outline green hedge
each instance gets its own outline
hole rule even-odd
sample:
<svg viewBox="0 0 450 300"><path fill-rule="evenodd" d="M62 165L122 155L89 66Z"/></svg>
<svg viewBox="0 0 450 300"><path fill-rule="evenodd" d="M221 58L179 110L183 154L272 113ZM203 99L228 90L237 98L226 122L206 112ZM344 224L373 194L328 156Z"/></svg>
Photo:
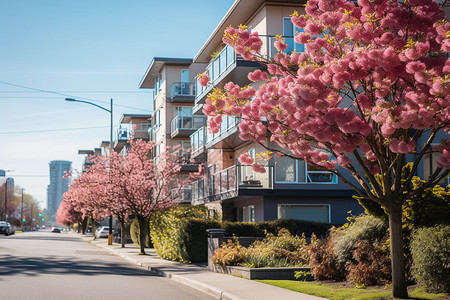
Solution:
<svg viewBox="0 0 450 300"><path fill-rule="evenodd" d="M195 234L198 230L189 227L190 231L185 234L186 230L181 226L186 226L184 220L193 218L201 220L206 218L207 211L206 207L201 206L183 205L178 205L167 209L154 215L150 222L150 233L154 246L156 252L160 257L168 260L172 260L184 262L194 262L199 260L192 260L191 257L196 257L196 255L191 253L192 252L187 245L192 245L194 238L199 238ZM192 238L188 236L192 234Z"/></svg>
<svg viewBox="0 0 450 300"><path fill-rule="evenodd" d="M154 246L155 250L159 256L165 259L189 263L192 262L203 262L207 261L207 235L206 230L212 228L224 228L227 236L249 236L264 237L268 232L276 235L281 228L287 228L292 234L301 236L304 233L306 237L310 237L313 232L318 236L325 236L333 224L318 223L305 221L278 219L280 220L251 223L243 222L222 222L206 218L206 211L203 207L187 205L180 206L173 207L155 215L150 222L150 233Z"/></svg>
<svg viewBox="0 0 450 300"><path fill-rule="evenodd" d="M222 222L221 228L225 229L226 235L247 236L265 237L267 233L277 234L280 229L285 228L292 234L300 236L304 233L306 237L311 237L313 232L316 236L325 236L333 225L333 224L287 219L278 219L273 221L251 222Z"/></svg>
<svg viewBox="0 0 450 300"><path fill-rule="evenodd" d="M435 292L450 292L450 225L439 225L435 227L421 228L413 232L411 243L411 251L413 262L412 272L414 277L430 291Z"/></svg>

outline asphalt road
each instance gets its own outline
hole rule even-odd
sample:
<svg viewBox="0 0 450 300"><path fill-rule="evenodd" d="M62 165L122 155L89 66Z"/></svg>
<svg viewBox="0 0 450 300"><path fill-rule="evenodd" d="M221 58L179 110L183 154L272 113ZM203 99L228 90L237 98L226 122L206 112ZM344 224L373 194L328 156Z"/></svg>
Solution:
<svg viewBox="0 0 450 300"><path fill-rule="evenodd" d="M190 288L167 279L128 263L119 257L113 255L102 249L93 246L67 233L52 233L48 231L19 233L6 237L0 234L0 300L21 299L69 300L94 299L181 299L185 300L204 299L211 299L210 297Z"/></svg>

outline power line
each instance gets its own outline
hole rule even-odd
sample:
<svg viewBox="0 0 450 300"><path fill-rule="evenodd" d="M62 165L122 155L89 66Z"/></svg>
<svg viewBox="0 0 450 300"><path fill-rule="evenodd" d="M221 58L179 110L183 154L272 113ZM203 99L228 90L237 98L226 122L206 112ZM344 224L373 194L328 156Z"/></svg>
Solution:
<svg viewBox="0 0 450 300"><path fill-rule="evenodd" d="M61 90L59 91L54 91L52 92L67 93L109 93L107 94L114 93L132 93L153 94L153 92L152 90L144 91L145 90L139 91L128 91L124 90L120 91L121 90L115 91L98 91L78 90ZM0 93L33 93L33 91L0 91Z"/></svg>
<svg viewBox="0 0 450 300"><path fill-rule="evenodd" d="M17 177L49 177L49 175L19 175L13 174L15 175L10 175L8 176L12 178Z"/></svg>
<svg viewBox="0 0 450 300"><path fill-rule="evenodd" d="M45 90L34 88L16 84L11 83L2 81L0 81L1 84L3 84L17 87L31 90L39 92L48 93L54 94L66 97L73 97L77 98L77 97L72 95L56 92ZM87 100L101 102L106 103L108 102L104 101L88 98L82 97L80 98Z"/></svg>
<svg viewBox="0 0 450 300"><path fill-rule="evenodd" d="M31 90L37 92L47 93L54 94L66 97L86 100L107 104L110 102L89 98L76 96L68 94L58 92L39 89L25 86L11 83L3 81L0 81L0 84L3 84L17 87ZM138 110L150 112L152 111L150 110L139 108L128 106L126 105L114 104L114 106L133 109Z"/></svg>
<svg viewBox="0 0 450 300"><path fill-rule="evenodd" d="M69 131L83 130L90 129L109 128L109 126L98 126L96 127L92 127L74 128L56 129L42 130L24 131L20 131L4 132L0 132L0 135L9 134L18 134L35 133L50 132Z"/></svg>

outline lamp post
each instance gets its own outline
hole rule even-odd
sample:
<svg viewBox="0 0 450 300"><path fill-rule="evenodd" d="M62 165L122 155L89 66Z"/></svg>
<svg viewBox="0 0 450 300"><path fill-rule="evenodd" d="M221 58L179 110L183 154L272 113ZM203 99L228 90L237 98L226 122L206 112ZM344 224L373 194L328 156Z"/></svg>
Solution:
<svg viewBox="0 0 450 300"><path fill-rule="evenodd" d="M92 105L101 109L109 113L110 113L110 143L109 147L110 149L110 153L111 155L113 144L113 100L111 97L110 102L110 107L109 111L108 109L94 103L87 101L70 98L65 98L65 101L76 102L84 103ZM108 245L112 245L113 236L112 235L112 216L110 216L109 219L109 228L108 241Z"/></svg>
<svg viewBox="0 0 450 300"><path fill-rule="evenodd" d="M24 231L23 213L23 209L24 195L24 190L26 189L22 188L21 189L21 193L22 191L21 198L21 219L20 219L22 231Z"/></svg>

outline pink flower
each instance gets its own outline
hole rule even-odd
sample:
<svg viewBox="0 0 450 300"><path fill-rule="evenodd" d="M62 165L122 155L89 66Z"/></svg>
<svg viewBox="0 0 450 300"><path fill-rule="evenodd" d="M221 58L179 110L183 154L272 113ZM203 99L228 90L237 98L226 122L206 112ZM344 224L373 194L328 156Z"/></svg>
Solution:
<svg viewBox="0 0 450 300"><path fill-rule="evenodd" d="M446 149L444 149L442 153L442 156L437 160L437 164L438 166L446 169L450 169L450 150Z"/></svg>
<svg viewBox="0 0 450 300"><path fill-rule="evenodd" d="M248 76L249 80L253 81L254 82L263 81L267 81L268 80L267 73L262 71L263 70L258 69L254 71L249 73Z"/></svg>
<svg viewBox="0 0 450 300"><path fill-rule="evenodd" d="M281 52L285 51L288 47L289 46L285 43L284 39L280 38L281 39L277 39L274 43L274 47L280 52Z"/></svg>
<svg viewBox="0 0 450 300"><path fill-rule="evenodd" d="M266 173L266 170L264 166L258 163L256 163L252 165L252 169L254 172L261 173Z"/></svg>
<svg viewBox="0 0 450 300"><path fill-rule="evenodd" d="M200 85L205 87L206 85L207 87L209 80L209 76L205 73L200 74L196 75L198 76L198 81Z"/></svg>
<svg viewBox="0 0 450 300"><path fill-rule="evenodd" d="M241 155L238 160L239 162L245 165L252 165L254 163L254 159L248 154L250 153L245 153Z"/></svg>

